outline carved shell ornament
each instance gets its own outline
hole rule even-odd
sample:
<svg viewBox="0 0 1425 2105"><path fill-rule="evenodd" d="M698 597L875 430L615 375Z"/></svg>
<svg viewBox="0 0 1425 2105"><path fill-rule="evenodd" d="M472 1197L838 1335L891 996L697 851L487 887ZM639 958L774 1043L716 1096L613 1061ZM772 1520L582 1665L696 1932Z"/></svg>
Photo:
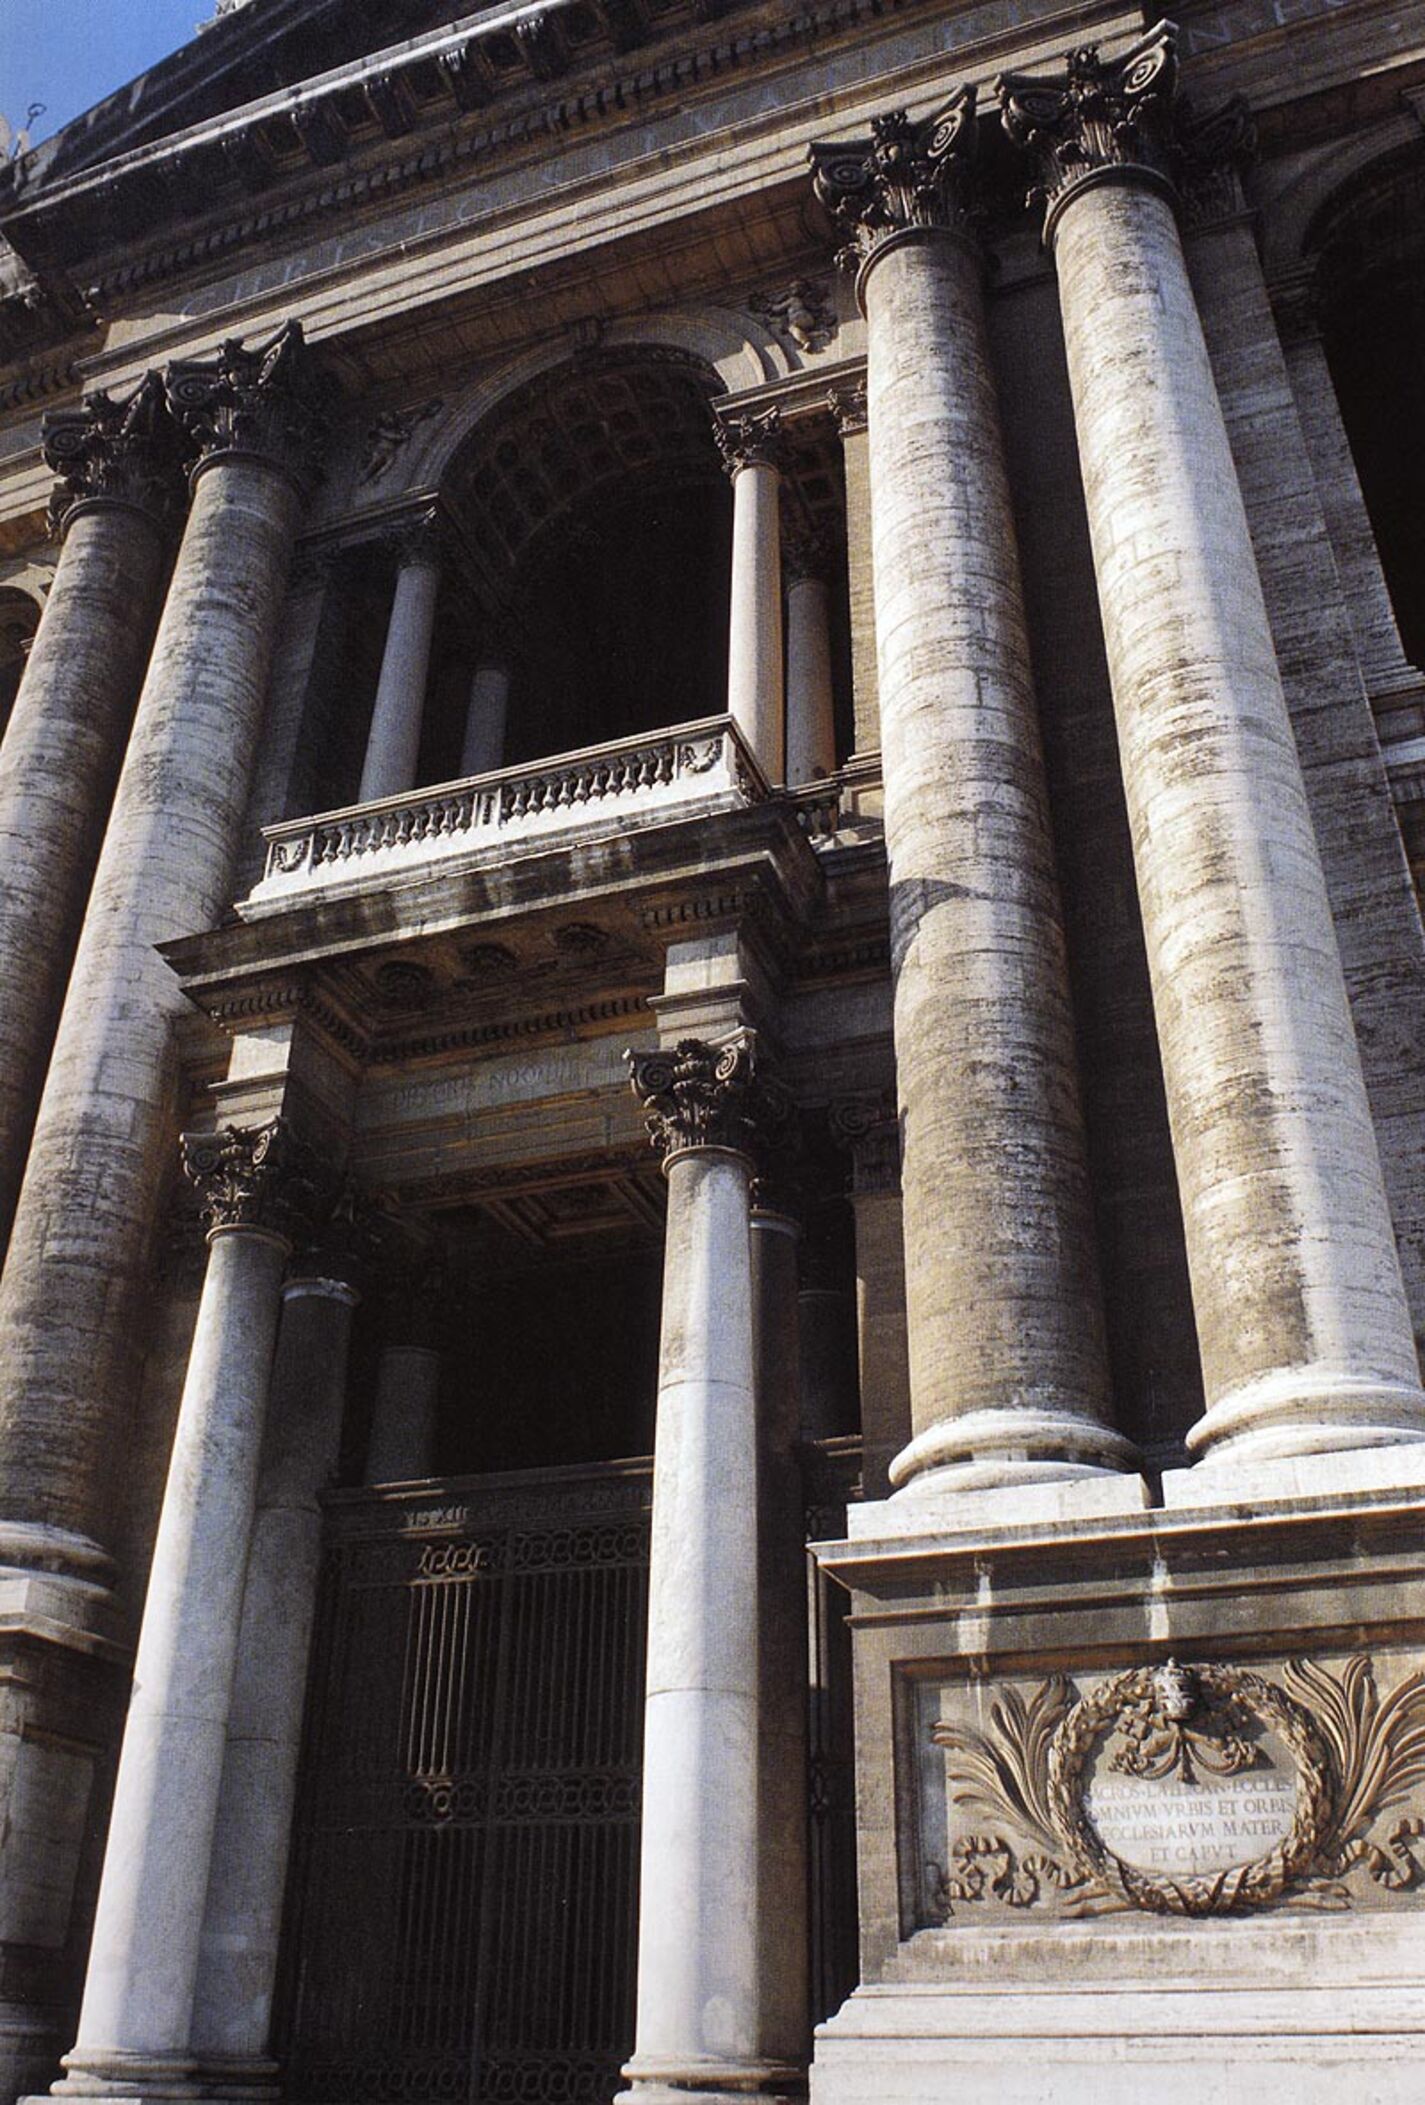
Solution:
<svg viewBox="0 0 1425 2105"><path fill-rule="evenodd" d="M1047 1680L1028 1701L1008 1689L993 1703L988 1735L950 1720L934 1724L930 1737L945 1753L953 1803L991 1823L996 1831L962 1835L950 1848L948 1865L928 1864L930 1912L944 1923L965 1903L992 1901L1020 1910L1061 1894L1065 1913L1084 1914L1123 1908L1199 1918L1292 1903L1351 1906L1348 1877L1359 1869L1386 1894L1425 1887L1425 1816L1408 1812L1387 1829L1381 1825L1425 1780L1425 1672L1412 1672L1382 1699L1369 1658L1355 1656L1336 1675L1306 1661L1287 1663L1278 1682L1230 1664L1166 1665L1122 1671L1081 1696L1062 1675ZM1199 1792L1205 1811L1227 1778L1263 1795L1241 1801L1272 1834L1263 1853L1206 1869L1163 1868L1135 1860L1134 1828L1115 1834L1104 1812L1103 1788L1140 1793L1135 1803L1153 1808L1155 1786L1169 1794L1178 1821Z"/></svg>

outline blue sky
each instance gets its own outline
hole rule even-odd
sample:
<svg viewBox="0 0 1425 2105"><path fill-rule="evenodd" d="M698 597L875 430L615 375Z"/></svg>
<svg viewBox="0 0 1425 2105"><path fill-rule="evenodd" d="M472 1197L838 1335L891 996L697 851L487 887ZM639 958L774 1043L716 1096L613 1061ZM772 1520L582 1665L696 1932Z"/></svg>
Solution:
<svg viewBox="0 0 1425 2105"><path fill-rule="evenodd" d="M45 103L45 114L36 121L31 135L35 144L194 36L198 22L213 15L215 0L0 0L0 111L14 127L22 124L29 103Z"/></svg>

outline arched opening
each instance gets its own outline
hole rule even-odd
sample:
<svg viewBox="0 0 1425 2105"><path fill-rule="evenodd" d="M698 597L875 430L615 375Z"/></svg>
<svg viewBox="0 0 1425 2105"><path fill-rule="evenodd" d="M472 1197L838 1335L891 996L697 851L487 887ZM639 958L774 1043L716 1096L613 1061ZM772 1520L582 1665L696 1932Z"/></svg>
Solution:
<svg viewBox="0 0 1425 2105"><path fill-rule="evenodd" d="M1425 395L1418 378L1425 361L1425 154L1413 148L1408 156L1379 167L1330 207L1315 231L1323 341L1406 656L1416 665L1425 664L1425 513L1419 498L1425 483Z"/></svg>

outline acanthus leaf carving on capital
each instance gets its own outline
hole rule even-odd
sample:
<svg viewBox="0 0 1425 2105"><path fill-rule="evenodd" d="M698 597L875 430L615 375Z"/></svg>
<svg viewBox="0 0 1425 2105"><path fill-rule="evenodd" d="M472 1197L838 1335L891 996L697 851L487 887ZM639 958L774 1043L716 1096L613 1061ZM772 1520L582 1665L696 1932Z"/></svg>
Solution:
<svg viewBox="0 0 1425 2105"><path fill-rule="evenodd" d="M178 520L184 504L184 437L169 412L163 382L157 374L147 373L127 395L116 397L100 390L86 397L81 407L45 414L40 439L45 461L60 477L50 502L49 524L61 537L81 507L97 503L120 504L143 512L165 529Z"/></svg>
<svg viewBox="0 0 1425 2105"><path fill-rule="evenodd" d="M726 472L733 478L746 467L780 467L784 452L781 411L775 406L756 411L718 413L714 419L714 435Z"/></svg>
<svg viewBox="0 0 1425 2105"><path fill-rule="evenodd" d="M969 184L976 148L975 89L965 84L926 118L914 122L903 109L873 118L870 138L841 142L817 142L809 148L815 196L848 238L836 261L842 266L862 274L887 243L910 232L969 232L972 206Z"/></svg>
<svg viewBox="0 0 1425 2105"><path fill-rule="evenodd" d="M866 431L868 422L867 387L863 380L829 389L826 398L826 407L836 426L838 435L843 439Z"/></svg>
<svg viewBox="0 0 1425 2105"><path fill-rule="evenodd" d="M821 528L799 521L784 528L782 536L782 552L784 576L788 584L827 580L832 567L833 550L829 535Z"/></svg>
<svg viewBox="0 0 1425 2105"><path fill-rule="evenodd" d="M170 409L199 449L199 467L231 454L255 456L290 474L304 487L317 480L327 439L332 386L317 368L307 348L300 323L290 320L264 343L248 350L238 339L227 340L211 358L175 361L166 369L165 382Z"/></svg>
<svg viewBox="0 0 1425 2105"><path fill-rule="evenodd" d="M297 1137L287 1119L279 1117L262 1125L244 1128L229 1126L212 1133L183 1134L180 1145L184 1174L197 1190L208 1236L238 1229L269 1233L295 1244L310 1234L331 1206L331 1183L315 1150Z"/></svg>
<svg viewBox="0 0 1425 2105"><path fill-rule="evenodd" d="M440 508L434 504L426 504L394 520L384 538L399 568L414 566L440 567L448 554L446 526Z"/></svg>
<svg viewBox="0 0 1425 2105"><path fill-rule="evenodd" d="M385 1249L384 1214L376 1201L349 1175L341 1180L330 1203L296 1249L290 1268L290 1277L304 1279L320 1278L338 1281L360 1295L380 1265Z"/></svg>
<svg viewBox="0 0 1425 2105"><path fill-rule="evenodd" d="M1247 209L1243 178L1256 156L1256 129L1248 102L1239 95L1201 116L1184 95L1177 101L1173 139L1180 196L1186 225L1199 228L1235 218Z"/></svg>
<svg viewBox="0 0 1425 2105"><path fill-rule="evenodd" d="M633 1092L644 1109L646 1130L656 1151L666 1160L691 1150L709 1148L733 1150L759 1161L782 1135L789 1115L789 1100L758 1071L755 1035L741 1030L718 1042L686 1038L670 1049L625 1051Z"/></svg>
<svg viewBox="0 0 1425 2105"><path fill-rule="evenodd" d="M1046 204L1046 241L1063 206L1080 188L1111 173L1146 181L1170 195L1174 193L1175 160L1173 138L1177 30L1171 23L1160 22L1120 57L1104 60L1095 44L1072 50L1060 71L1047 75L1006 73L996 82L1003 126L1010 139L1029 153L1037 176L1027 202Z"/></svg>
<svg viewBox="0 0 1425 2105"><path fill-rule="evenodd" d="M856 1197L899 1192L901 1179L899 1122L893 1092L839 1097L827 1106L828 1133L835 1144L848 1150L852 1159L852 1190Z"/></svg>

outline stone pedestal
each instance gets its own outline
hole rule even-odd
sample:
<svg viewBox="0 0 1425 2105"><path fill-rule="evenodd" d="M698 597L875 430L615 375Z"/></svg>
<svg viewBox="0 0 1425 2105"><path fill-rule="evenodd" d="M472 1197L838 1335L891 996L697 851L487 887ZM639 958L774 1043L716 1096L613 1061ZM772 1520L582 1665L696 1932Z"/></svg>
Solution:
<svg viewBox="0 0 1425 2105"><path fill-rule="evenodd" d="M758 1440L750 1214L752 1053L745 1038L721 1048L686 1040L670 1053L630 1054L635 1089L649 1110L666 1158L668 1205L655 1460L644 1759L636 2045L626 2074L628 2105L714 2105L731 2094L769 2096L797 2078L764 2057L759 1916Z"/></svg>
<svg viewBox="0 0 1425 2105"><path fill-rule="evenodd" d="M441 554L438 521L432 516L415 521L398 539L396 584L358 796L361 803L401 794L415 786L436 607L441 578Z"/></svg>
<svg viewBox="0 0 1425 2105"><path fill-rule="evenodd" d="M1163 170L1172 111L1172 35L1163 30L1113 67L1080 53L1061 78L1005 82L1006 124L1037 153L1049 210L1085 491L1115 707L1208 1404L1188 1443L1200 1457L1253 1460L1425 1438L1425 1400L1326 888L1241 495ZM1116 113L1111 131L1085 129L1087 107ZM1062 115L1044 115L1056 91Z"/></svg>
<svg viewBox="0 0 1425 2105"><path fill-rule="evenodd" d="M511 675L509 665L500 661L480 665L473 676L466 720L460 767L461 776L466 777L498 770L504 763L506 728Z"/></svg>
<svg viewBox="0 0 1425 2105"><path fill-rule="evenodd" d="M268 1387L280 1308L281 1277L291 1245L293 1205L310 1185L311 1171L280 1121L272 1126L185 1140L185 1166L205 1201L211 1249L150 1576L79 2027L57 2095L195 2096L192 2021L212 1843L218 1808Z"/></svg>
<svg viewBox="0 0 1425 2105"><path fill-rule="evenodd" d="M0 748L0 1250L9 1231L55 1026L159 605L170 535L182 505L178 432L168 415L161 381L151 374L122 402L102 394L45 423L45 457L62 475L52 508L63 539L57 568Z"/></svg>
<svg viewBox="0 0 1425 2105"><path fill-rule="evenodd" d="M747 740L767 782L776 785L786 780L780 506L780 419L776 409L757 414L720 418L714 430L733 484L733 533L729 646L728 711Z"/></svg>
<svg viewBox="0 0 1425 2105"><path fill-rule="evenodd" d="M1131 1470L1133 1450L1109 1423L1106 1364L1064 947L1013 528L984 331L979 262L963 226L960 170L974 121L968 90L919 126L887 116L872 141L813 148L819 196L849 231L862 257L858 290L867 317L869 442L887 846L889 862L913 1438L890 1472L909 1497Z"/></svg>
<svg viewBox="0 0 1425 2105"><path fill-rule="evenodd" d="M346 1392L347 1358L356 1289L343 1277L328 1277L308 1263L284 1289L242 1608L242 1616L194 1994L191 2042L207 2094L250 2094L251 2085L272 2082L271 2020L321 1549L320 1494L335 1470Z"/></svg>

